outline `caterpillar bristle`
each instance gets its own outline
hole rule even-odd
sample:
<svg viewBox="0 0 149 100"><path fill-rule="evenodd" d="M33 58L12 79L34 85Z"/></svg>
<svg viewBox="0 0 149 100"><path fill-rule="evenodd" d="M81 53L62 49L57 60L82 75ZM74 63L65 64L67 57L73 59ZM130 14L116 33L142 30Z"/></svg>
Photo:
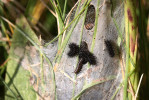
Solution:
<svg viewBox="0 0 149 100"><path fill-rule="evenodd" d="M79 53L79 46L74 43L70 43L69 46L70 50L67 55L70 57L73 57L78 55Z"/></svg>
<svg viewBox="0 0 149 100"><path fill-rule="evenodd" d="M111 40L106 40L104 41L107 49L110 57L114 57L115 55L115 53Z"/></svg>

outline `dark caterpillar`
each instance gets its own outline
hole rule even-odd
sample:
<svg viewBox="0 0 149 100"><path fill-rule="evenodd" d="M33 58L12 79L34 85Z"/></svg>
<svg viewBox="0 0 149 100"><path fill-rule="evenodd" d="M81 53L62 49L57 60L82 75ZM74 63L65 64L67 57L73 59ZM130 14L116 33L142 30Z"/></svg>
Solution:
<svg viewBox="0 0 149 100"><path fill-rule="evenodd" d="M84 64L86 64L88 62L92 65L96 65L97 64L96 57L93 55L95 54L93 54L90 52L89 52L87 44L85 41L82 41L80 47L74 43L70 43L69 45L70 51L68 53L69 58L70 57L79 56L79 61L75 70L74 73L77 74L80 72Z"/></svg>
<svg viewBox="0 0 149 100"><path fill-rule="evenodd" d="M67 55L70 57L73 57L78 55L79 53L79 45L77 45L74 43L70 43L69 46L70 50Z"/></svg>
<svg viewBox="0 0 149 100"><path fill-rule="evenodd" d="M104 41L108 51L110 57L114 57L115 55L114 49L111 41L110 40L106 40Z"/></svg>
<svg viewBox="0 0 149 100"><path fill-rule="evenodd" d="M83 59L81 58L78 63L76 68L74 72L76 74L78 74L81 70L83 66Z"/></svg>

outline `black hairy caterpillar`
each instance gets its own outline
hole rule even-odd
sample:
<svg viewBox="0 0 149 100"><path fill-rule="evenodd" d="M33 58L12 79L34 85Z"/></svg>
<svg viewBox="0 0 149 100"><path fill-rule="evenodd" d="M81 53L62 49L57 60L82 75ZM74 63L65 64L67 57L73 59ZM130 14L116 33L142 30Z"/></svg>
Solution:
<svg viewBox="0 0 149 100"><path fill-rule="evenodd" d="M81 70L83 66L83 59L81 58L78 63L76 68L74 72L76 74L78 74Z"/></svg>
<svg viewBox="0 0 149 100"><path fill-rule="evenodd" d="M71 57L79 56L79 61L75 70L74 73L77 74L80 72L84 64L86 64L88 62L92 65L96 65L97 64L96 57L95 58L94 54L91 53L88 49L87 43L84 41L82 41L80 47L79 46L79 45L74 44L76 43L70 43L69 45L70 51L68 52L68 56Z"/></svg>
<svg viewBox="0 0 149 100"><path fill-rule="evenodd" d="M68 56L71 57L77 56L79 53L79 49L80 51L79 46L79 45L74 44L76 43L70 43L69 45L70 51L68 52Z"/></svg>
<svg viewBox="0 0 149 100"><path fill-rule="evenodd" d="M106 40L104 41L108 51L110 57L114 57L115 56L115 52L111 41L110 40Z"/></svg>

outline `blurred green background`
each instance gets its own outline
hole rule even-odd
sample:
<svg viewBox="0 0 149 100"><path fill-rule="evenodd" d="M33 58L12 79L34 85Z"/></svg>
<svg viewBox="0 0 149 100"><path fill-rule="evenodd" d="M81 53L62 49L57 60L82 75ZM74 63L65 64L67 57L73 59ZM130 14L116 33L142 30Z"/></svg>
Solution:
<svg viewBox="0 0 149 100"><path fill-rule="evenodd" d="M19 20L21 23L20 16L22 16L28 20L29 25L33 30L38 37L41 35L43 42L47 42L54 38L58 33L57 22L55 11L55 9L52 5L50 1L51 0L1 0L0 3L0 16L3 17L7 19L15 25L19 22L16 22ZM0 100L4 100L5 92L5 87L4 82L6 74L6 69L7 63L10 59L8 58L12 42L12 38L15 32L15 28L10 25L0 18ZM57 0L56 2L59 7L60 7L59 9L63 10L61 13L63 17L63 21L67 15L70 10L74 5L77 1L78 0ZM64 8L65 5L65 10ZM53 15L52 13L53 11Z"/></svg>

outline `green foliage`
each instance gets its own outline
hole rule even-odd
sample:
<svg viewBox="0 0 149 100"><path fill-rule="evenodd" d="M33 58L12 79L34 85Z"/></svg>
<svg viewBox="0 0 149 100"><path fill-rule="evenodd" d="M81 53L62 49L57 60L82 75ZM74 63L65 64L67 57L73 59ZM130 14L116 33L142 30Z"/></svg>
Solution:
<svg viewBox="0 0 149 100"><path fill-rule="evenodd" d="M14 99L10 97L18 96L17 97L17 99L26 99L24 100L35 99L36 97L36 93L33 91L31 90L33 89L29 82L29 77L25 77L28 76L30 76L30 73L23 68L21 66L21 62L24 56L25 47L27 42L28 41L26 37L25 37L21 34L20 33L16 28L14 32L15 33L12 38L12 42L9 55L10 60L9 61L7 67L6 82L8 86L8 88L12 90L14 93L13 95L12 92L8 90L6 90L6 94L5 99L8 100ZM19 20L18 18L17 24L19 28L20 27L24 32L29 33L25 35L29 37L32 38L36 43L40 43L39 42L35 34L31 29L26 20L22 15Z"/></svg>
<svg viewBox="0 0 149 100"><path fill-rule="evenodd" d="M73 2L68 0L62 1L64 0L48 0L50 1L42 0L32 0L22 1L18 3L7 1L7 4L0 0L0 18L2 38L7 38L7 41L0 41L0 50L3 57L3 62L7 60L9 54L9 59L7 63L0 67L0 75L6 74L6 78L4 77L0 77L0 81L1 81L0 85L6 86L6 91L5 96L6 100L16 99L33 100L37 99L37 95L38 95L30 84L30 73L21 66L21 62L24 56L25 48L27 43L30 42L40 52L41 62L41 68L42 66L44 58L48 63L52 73L52 79L54 91L54 99L57 99L56 88L55 74L53 70L53 66L50 60L46 57L45 53L41 50L40 45L41 47L41 41L39 41L38 36L42 35L41 36L45 41L51 41L44 46L46 46L55 41L58 40L58 52L56 56L54 61L58 64L61 60L62 55L69 41L71 35L81 16L84 15L84 19L83 24L81 28L81 32L80 36L81 38L79 41L81 44L84 25L87 9L89 5L92 0L87 0L84 4L80 6L82 1L80 0L78 2L74 18L68 25L64 22L68 11L70 7L69 2ZM135 92L138 85L138 73L136 73L136 56L137 50L135 53L134 58L130 51L130 47L129 43L131 42L129 35L127 35L126 38L127 39L126 44L124 41L124 47L126 51L126 60L125 79L120 85L117 89L112 98L112 100L124 83L124 100L126 100L128 92L127 90L129 85L128 84L128 80L129 76L133 84L131 85L135 88ZM141 42L139 39L141 46L146 49L140 49L140 51L146 59L141 59L141 62L145 62L144 66L148 65L149 56L148 55L148 44L146 33L145 35L146 31L147 23L144 21L148 19L144 15L144 9L141 8L141 4L140 0L139 1L139 7L137 10L140 20L138 21L139 25L138 30L140 34ZM74 100L79 98L87 89L93 86L115 78L116 77L108 77L107 80L95 82L85 85L81 92L77 96L73 97ZM93 51L95 42L96 35L98 24L99 9L96 10L96 14L95 25L92 44L91 47L91 51ZM123 40L122 32L120 30L117 24L115 19L113 17L112 12L114 8L112 5L111 10L111 14L118 33L121 40L119 43ZM137 32L133 32L136 34L132 34L130 30L130 24L132 23L128 23L125 27L126 34L131 34L135 41ZM148 75L148 66L145 71L142 68L142 72L145 72L145 74ZM111 4L115 5L116 0L112 0ZM64 35L64 33L69 27L71 29ZM99 7L100 0L98 0L97 8ZM73 96L74 96L75 87L74 83ZM148 90L148 86L144 86L145 89ZM5 74L6 65L8 67ZM149 83L148 79L145 84ZM49 11L49 9L53 11L53 13ZM62 41L63 37L66 37ZM132 12L135 13L135 11ZM56 37L53 36L56 35Z"/></svg>

